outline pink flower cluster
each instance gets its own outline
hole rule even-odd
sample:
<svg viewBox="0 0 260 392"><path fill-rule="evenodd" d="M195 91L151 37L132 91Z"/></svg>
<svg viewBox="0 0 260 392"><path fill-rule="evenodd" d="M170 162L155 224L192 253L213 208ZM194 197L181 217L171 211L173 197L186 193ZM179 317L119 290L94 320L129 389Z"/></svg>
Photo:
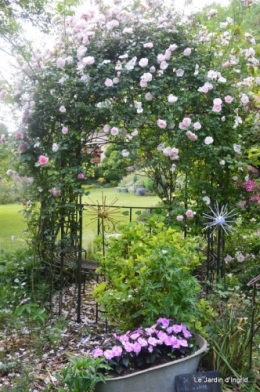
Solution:
<svg viewBox="0 0 260 392"><path fill-rule="evenodd" d="M178 160L179 158L179 150L177 148L173 147L174 148L168 147L166 147L162 149L162 152L164 156L169 157L170 157L171 160Z"/></svg>
<svg viewBox="0 0 260 392"><path fill-rule="evenodd" d="M191 350L192 345L188 341L193 336L184 324L175 324L171 319L165 318L159 318L155 324L148 328L141 327L136 330L120 335L113 334L113 338L106 341L102 347L95 348L92 352L94 358L102 357L109 363L112 359L111 366L120 365L124 368L126 363L128 363L135 367L140 363L140 358L143 357L158 356L162 353L172 354L177 357L180 349L182 353L186 349L188 354Z"/></svg>
<svg viewBox="0 0 260 392"><path fill-rule="evenodd" d="M52 188L48 191L55 197L57 197L61 195L61 191L55 187Z"/></svg>

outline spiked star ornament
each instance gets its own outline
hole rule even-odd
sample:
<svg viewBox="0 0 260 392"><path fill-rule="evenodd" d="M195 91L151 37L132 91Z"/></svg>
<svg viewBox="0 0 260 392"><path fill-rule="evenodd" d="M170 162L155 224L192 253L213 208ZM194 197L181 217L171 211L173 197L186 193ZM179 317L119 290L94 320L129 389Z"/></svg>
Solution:
<svg viewBox="0 0 260 392"><path fill-rule="evenodd" d="M233 211L228 212L227 207L226 205L221 207L221 209L218 204L218 203L215 204L215 208L214 210L210 207L209 207L211 211L212 215L206 214L204 212L203 216L208 219L207 220L208 222L203 224L207 227L205 229L213 227L213 231L214 230L219 227L221 227L226 234L227 234L233 230L233 229L230 224L235 222L234 218L238 214Z"/></svg>

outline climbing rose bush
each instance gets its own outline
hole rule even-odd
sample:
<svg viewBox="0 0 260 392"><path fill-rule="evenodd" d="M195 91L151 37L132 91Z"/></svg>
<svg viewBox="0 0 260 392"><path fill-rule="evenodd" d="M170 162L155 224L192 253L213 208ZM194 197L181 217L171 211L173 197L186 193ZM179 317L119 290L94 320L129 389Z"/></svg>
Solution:
<svg viewBox="0 0 260 392"><path fill-rule="evenodd" d="M234 204L237 198L237 189L231 177L245 177L247 165L243 159L244 147L243 137L251 125L250 115L253 99L250 89L255 85L255 79L247 74L249 70L259 65L251 42L246 41L238 51L232 18L226 20L226 28L212 33L203 26L193 22L193 17L182 20L174 10L144 1L140 4L89 7L61 20L58 16L52 19L53 33L57 40L51 49L35 49L30 64L22 64L22 73L15 86L15 99L24 111L21 125L15 136L17 143L17 150L26 171L34 179L32 200L44 200L41 205L45 225L44 230L53 241L60 221L59 212L53 214L51 223L49 211L55 209L57 198L50 190L55 187L60 190L60 202L67 206L80 195L82 179L79 175L88 176L96 146L108 142L121 144L123 157L130 159L153 179L155 190L177 217L192 207L198 220L206 206L205 200Z"/></svg>

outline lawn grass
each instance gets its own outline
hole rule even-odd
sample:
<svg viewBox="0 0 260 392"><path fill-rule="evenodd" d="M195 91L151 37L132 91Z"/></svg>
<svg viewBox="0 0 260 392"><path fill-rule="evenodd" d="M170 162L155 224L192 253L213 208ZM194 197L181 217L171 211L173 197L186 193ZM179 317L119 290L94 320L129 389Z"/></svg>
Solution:
<svg viewBox="0 0 260 392"><path fill-rule="evenodd" d="M102 193L105 200L105 205L109 206L112 202L114 206L109 209L110 213L109 218L105 220L105 233L108 234L115 232L115 231L120 232L120 225L130 222L130 211L128 207L135 207L132 211L132 220L137 220L140 215L141 214L145 213L145 208L156 207L160 200L157 196L137 196L132 193L125 193L119 192L114 188L93 188L89 190L89 195L83 197L82 204L87 204L102 205ZM95 250L93 247L93 241L98 232L97 228L98 224L97 217L97 210L87 206L84 206L83 215L83 246L87 251L87 253L90 257ZM116 205L117 206L122 208L115 209Z"/></svg>
<svg viewBox="0 0 260 392"><path fill-rule="evenodd" d="M20 204L9 204L5 205L0 205L0 250L8 251L12 251L22 247L25 242L25 234L23 233L26 228L26 223L22 214L23 206ZM15 237L15 240L12 240L12 237Z"/></svg>
<svg viewBox="0 0 260 392"><path fill-rule="evenodd" d="M0 205L0 250L8 251L12 251L22 247L25 243L25 236L23 232L26 228L26 223L24 220L23 214L18 212L23 210L23 206L20 204L10 204L8 205ZM135 207L155 207L158 203L160 199L156 196L137 196L131 193L119 193L113 188L94 188L89 190L89 196L84 196L82 202L89 204L102 204L102 192L104 197L106 197L106 205L110 204L115 200L114 205L122 207L132 206ZM97 221L93 211L85 207L83 215L83 246L88 249L91 254L92 252L92 242L97 233ZM128 216L122 214L128 210L123 208L119 210L114 218L122 224L130 220ZM135 214L138 210L137 208L133 213L133 219L136 219L139 213ZM14 241L10 238L15 237ZM108 229L108 232L111 228L111 225ZM141 208L139 211L142 212Z"/></svg>

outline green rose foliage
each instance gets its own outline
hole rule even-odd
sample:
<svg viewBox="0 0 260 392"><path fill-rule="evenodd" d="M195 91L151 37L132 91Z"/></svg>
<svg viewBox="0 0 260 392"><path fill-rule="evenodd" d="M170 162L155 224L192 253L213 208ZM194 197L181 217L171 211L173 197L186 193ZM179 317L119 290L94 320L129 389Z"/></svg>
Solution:
<svg viewBox="0 0 260 392"><path fill-rule="evenodd" d="M248 72L256 62L254 50L250 50L250 43L244 43L245 50L240 50L233 24L229 21L225 31L217 31L213 34L191 20L183 22L173 10L155 5L136 5L130 6L94 7L56 23L53 27L57 40L53 50L45 51L40 48L34 52L31 63L23 66L23 75L16 87L15 98L24 108L23 122L16 138L27 173L34 178L32 200L41 200L40 220L44 222L39 237L51 236L53 242L59 231L61 216L70 221L75 211L70 208L81 192L77 174L83 172L87 176L91 161L90 148L110 141L122 145L130 164L131 159L153 179L155 191L170 205L183 202L186 210L192 205L198 214L205 208L204 195L214 202L234 204L238 198L233 176L244 176L246 167L243 157L243 137L251 126L250 112L252 108L248 90L255 82L254 78L248 79ZM47 165L37 164L40 155L50 158ZM100 135L97 141L96 132Z"/></svg>
<svg viewBox="0 0 260 392"><path fill-rule="evenodd" d="M160 316L173 318L178 322L182 322L196 329L195 321L199 320L203 323L211 311L203 300L202 302L197 298L201 290L200 285L192 272L199 263L196 240L191 241L183 238L179 232L167 227L155 216L149 220L149 224L137 223L132 223L122 228L122 233L118 239L110 239L108 248L105 257L100 256L98 273L105 277L103 281L95 286L94 296L99 305L104 308L106 316L109 320L118 324L124 329L134 328L143 325L148 325L152 323Z"/></svg>

